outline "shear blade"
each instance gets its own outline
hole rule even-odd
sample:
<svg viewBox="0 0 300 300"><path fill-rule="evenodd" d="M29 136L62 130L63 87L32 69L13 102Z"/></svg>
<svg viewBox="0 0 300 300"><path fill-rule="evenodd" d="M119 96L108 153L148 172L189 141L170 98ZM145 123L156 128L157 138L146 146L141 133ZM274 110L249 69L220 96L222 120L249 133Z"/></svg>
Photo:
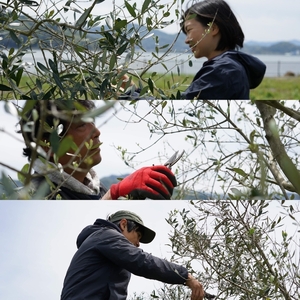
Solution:
<svg viewBox="0 0 300 300"><path fill-rule="evenodd" d="M184 153L184 149L178 156L178 152L180 151L176 151L168 160L164 165L170 168L170 170L172 166L180 160Z"/></svg>

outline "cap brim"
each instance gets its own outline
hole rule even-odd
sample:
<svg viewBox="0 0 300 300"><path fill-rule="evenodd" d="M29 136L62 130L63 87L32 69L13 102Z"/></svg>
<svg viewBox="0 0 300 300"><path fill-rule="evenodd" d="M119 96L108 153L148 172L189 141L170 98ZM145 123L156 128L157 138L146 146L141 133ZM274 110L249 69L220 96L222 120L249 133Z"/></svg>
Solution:
<svg viewBox="0 0 300 300"><path fill-rule="evenodd" d="M143 227L143 234L141 240L140 238L140 243L142 243L146 244L152 242L152 241L155 237L156 233L152 230L148 228L143 225L140 224L141 227Z"/></svg>

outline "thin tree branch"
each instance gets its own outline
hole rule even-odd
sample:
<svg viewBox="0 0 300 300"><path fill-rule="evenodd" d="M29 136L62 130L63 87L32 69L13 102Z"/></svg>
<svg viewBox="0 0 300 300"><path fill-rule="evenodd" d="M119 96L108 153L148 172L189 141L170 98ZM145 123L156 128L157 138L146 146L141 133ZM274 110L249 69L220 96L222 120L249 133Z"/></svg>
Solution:
<svg viewBox="0 0 300 300"><path fill-rule="evenodd" d="M273 154L274 158L275 159L285 175L294 187L296 192L300 195L300 174L298 170L288 155L283 144L282 143L279 136L278 129L275 122L274 116L276 112L276 109L260 101L255 101L256 105L260 112L264 125L264 129L266 134L266 138L269 144Z"/></svg>

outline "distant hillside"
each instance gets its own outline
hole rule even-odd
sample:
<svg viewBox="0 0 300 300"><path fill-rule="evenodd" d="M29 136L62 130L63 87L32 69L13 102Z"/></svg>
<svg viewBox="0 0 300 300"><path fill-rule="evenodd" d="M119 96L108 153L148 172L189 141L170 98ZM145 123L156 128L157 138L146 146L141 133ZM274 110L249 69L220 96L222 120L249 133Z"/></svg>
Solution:
<svg viewBox="0 0 300 300"><path fill-rule="evenodd" d="M247 41L246 44L250 46L255 46L268 47L278 43L280 41L270 42L262 42L254 41L250 40L252 41ZM285 41L288 42L297 46L300 46L300 40L292 39L294 40Z"/></svg>
<svg viewBox="0 0 300 300"><path fill-rule="evenodd" d="M250 41L244 44L243 52L254 54L279 54L300 55L300 40L292 40L291 41L263 42ZM153 30L154 35L151 37L143 39L142 46L146 51L151 52L155 51L156 47L162 52L163 52L167 49L174 43L172 51L180 52L184 52L188 50L188 47L185 43L186 36L181 32L176 40L177 34L170 34L166 33L161 30ZM0 45L9 48L18 48L17 40L12 39L8 32L4 31L0 33ZM92 31L93 33L88 34L86 40L81 40L79 32L75 36L79 44L89 43L90 47L93 47L91 42L102 37L94 32L100 31L100 27L95 27ZM47 33L41 30L38 34L38 40L43 40L46 43L51 43L52 47L58 47L60 42L56 39L54 39ZM24 24L17 29L19 30L25 30L32 27L33 25L32 21L21 16L20 19L23 19ZM147 27L142 27L139 31L144 37L147 33ZM20 41L24 44L27 40L27 36L19 36ZM52 25L48 24L54 31L59 31L59 29ZM31 46L34 48L38 48L38 41ZM68 34L68 30L65 30L65 34ZM127 26L130 28L131 24Z"/></svg>
<svg viewBox="0 0 300 300"><path fill-rule="evenodd" d="M124 174L119 176L113 175L101 178L100 180L103 185L108 188L112 185L111 184L117 183L119 181L118 178L124 178L130 174ZM183 200L190 200L194 199L203 200L208 200L209 198L209 197L206 193L202 192L189 192L191 193L187 193L184 198L180 199ZM173 195L174 197L172 198L176 198L177 193L176 188Z"/></svg>
<svg viewBox="0 0 300 300"><path fill-rule="evenodd" d="M287 54L292 55L300 55L300 40L293 40L289 41L267 42L261 42L251 41L244 43L244 47L240 50L246 53L253 54L283 55ZM177 34L167 34L160 30L154 30L154 35L157 35L159 39L159 46L157 47L162 47L167 44L170 45L176 40ZM173 46L173 51L180 52L184 52L188 49L188 45L185 42L186 36L181 32ZM144 49L150 52L155 48L155 41L152 37L143 41L143 45ZM161 49L164 50L165 48Z"/></svg>
<svg viewBox="0 0 300 300"><path fill-rule="evenodd" d="M240 50L246 53L253 54L257 54L280 55L300 55L300 40L293 40L289 41L282 42L284 41L272 42L256 42L252 41L244 43L244 47ZM178 36L178 39L174 45L173 49L177 52L182 52L187 51L188 47L185 43L186 36L182 33ZM176 35L161 34L159 30L155 33L159 36L160 41L163 41L164 44L168 43L170 44L175 40ZM149 41L147 42L150 44L145 44L147 51L151 45Z"/></svg>
<svg viewBox="0 0 300 300"><path fill-rule="evenodd" d="M269 54L278 55L282 54L289 55L300 55L300 45L297 45L291 42L278 42L269 46L261 46L257 43L256 45L250 44L250 45L246 43L243 49L243 51L247 53L258 54Z"/></svg>
<svg viewBox="0 0 300 300"><path fill-rule="evenodd" d="M119 178L124 178L130 174L124 174L119 176L113 175L107 176L100 179L101 183L107 188L108 188L113 184L117 183L119 181L118 178L121 179Z"/></svg>
<svg viewBox="0 0 300 300"><path fill-rule="evenodd" d="M218 198L217 194L215 196L204 192L196 191L198 192L192 191L189 192L187 192L185 196L180 198L182 200L208 200L212 197ZM107 176L100 179L101 183L107 188L108 188L113 184L118 182L120 178L124 178L130 174L124 174L119 176L113 175ZM2 199L6 199L5 192L2 185L0 184L0 200ZM293 194L295 200L300 200L300 196L298 194L287 192L288 198L289 196L290 200ZM22 183L18 180L13 180L13 182L11 182L12 187L15 188L15 186L21 187ZM178 190L174 190L173 198L177 198L176 195L178 195ZM227 195L225 195L220 198L224 199L227 199ZM282 199L284 198L278 197L278 199ZM0 183L1 183L1 177L0 179Z"/></svg>
<svg viewBox="0 0 300 300"><path fill-rule="evenodd" d="M245 43L244 42L244 46L241 51L251 54L277 54L282 55L287 54L296 55L300 55L300 40L293 40L289 41L265 42L250 41ZM174 42L173 51L180 52L184 52L188 50L188 46L185 42L186 36L182 31L177 38L177 34L172 34L166 33L162 30L153 30L152 33L154 33L152 37L144 39L142 42L143 47L147 52L153 52L157 46L162 52L167 49L166 45L171 46ZM140 31L144 36L147 32L146 27L141 27ZM158 45L156 40L155 36L159 37L158 38ZM95 32L100 29L95 28ZM89 40L93 37L89 36Z"/></svg>
<svg viewBox="0 0 300 300"><path fill-rule="evenodd" d="M189 191L191 192L186 192L185 196L180 198L182 200L208 200L213 198L211 197L215 197L215 199L221 198L222 199L228 199L228 196L224 195L225 196L214 194L216 195L212 195L208 193L199 191ZM118 178L123 178L129 175L130 174L124 174L119 176L113 175L101 178L101 180L100 180L104 186L108 188L113 184L119 182ZM300 196L298 194L287 192L289 199L293 196L295 200L300 200ZM173 195L173 199L178 197L175 195L178 195L178 190L175 189ZM280 196L278 196L277 199L284 199Z"/></svg>

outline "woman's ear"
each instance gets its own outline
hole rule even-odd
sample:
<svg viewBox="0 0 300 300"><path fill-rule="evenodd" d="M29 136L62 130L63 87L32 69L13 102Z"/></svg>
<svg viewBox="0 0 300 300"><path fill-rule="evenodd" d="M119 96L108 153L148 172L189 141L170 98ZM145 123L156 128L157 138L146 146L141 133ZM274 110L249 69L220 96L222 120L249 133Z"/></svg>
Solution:
<svg viewBox="0 0 300 300"><path fill-rule="evenodd" d="M219 32L219 28L217 24L213 23L210 30L211 30L211 33L213 36L218 34Z"/></svg>

